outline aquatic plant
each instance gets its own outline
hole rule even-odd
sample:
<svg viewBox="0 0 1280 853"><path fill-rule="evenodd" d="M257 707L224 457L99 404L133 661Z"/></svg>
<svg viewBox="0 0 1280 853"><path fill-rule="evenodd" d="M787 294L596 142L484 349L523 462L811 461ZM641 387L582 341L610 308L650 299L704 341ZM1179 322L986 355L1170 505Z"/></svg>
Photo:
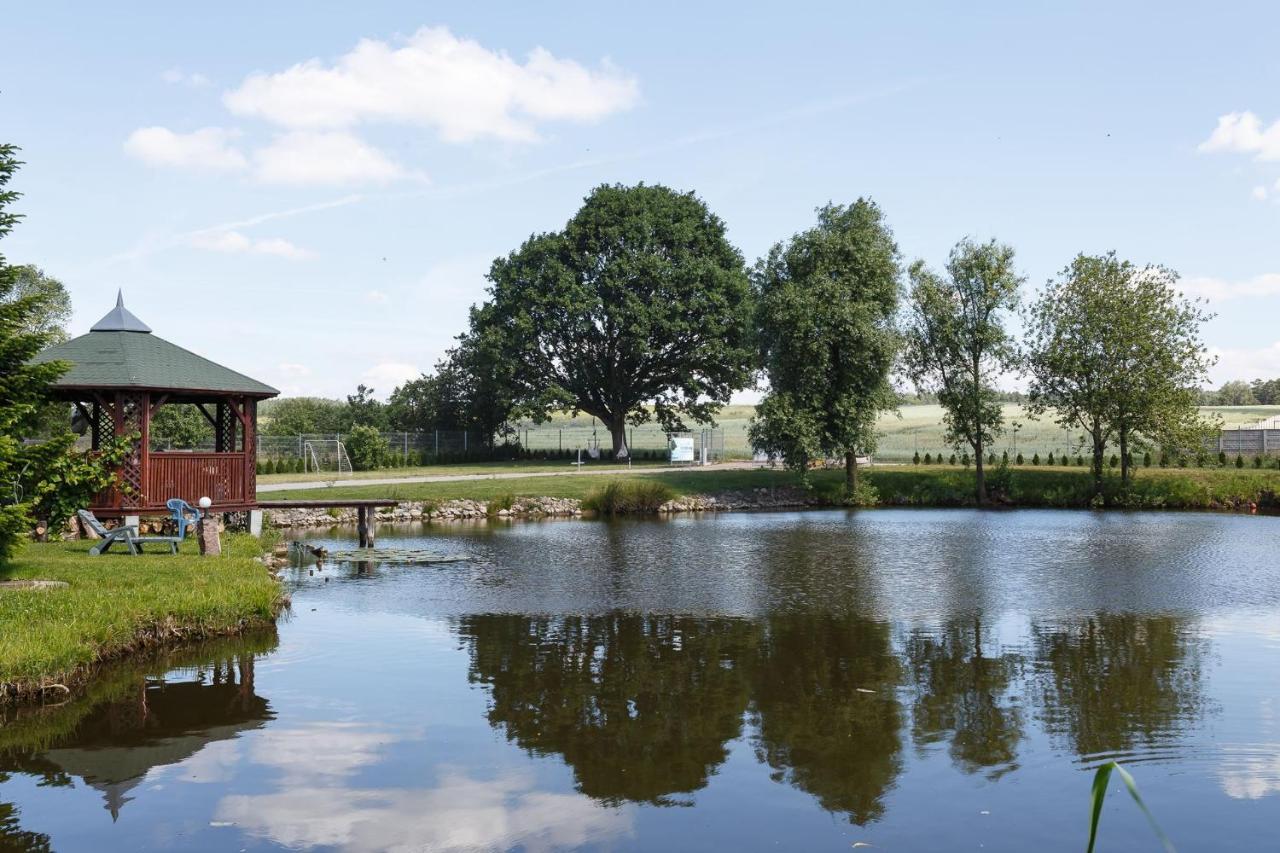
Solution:
<svg viewBox="0 0 1280 853"><path fill-rule="evenodd" d="M583 501L582 505L584 509L607 515L646 513L655 513L665 503L675 497L676 493L670 486L661 481L653 479L635 480L614 480L591 491Z"/></svg>
<svg viewBox="0 0 1280 853"><path fill-rule="evenodd" d="M1148 820L1167 853L1176 853L1175 847L1160 827L1143 800L1132 776L1115 761L1109 761L1098 768L1095 774L1091 792L1091 813L1089 838L1086 853L1094 852L1102 809L1112 773L1119 775L1130 795Z"/></svg>

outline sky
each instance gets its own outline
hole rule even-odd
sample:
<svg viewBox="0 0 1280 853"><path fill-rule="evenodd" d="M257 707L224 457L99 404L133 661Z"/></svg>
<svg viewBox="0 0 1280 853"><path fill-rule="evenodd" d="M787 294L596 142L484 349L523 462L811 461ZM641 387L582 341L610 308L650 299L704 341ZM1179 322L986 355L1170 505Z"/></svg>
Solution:
<svg viewBox="0 0 1280 853"><path fill-rule="evenodd" d="M1280 377L1280 62L1275 57L1280 5L1272 3L664 3L223 3L215 4L22 4L6 9L0 67L0 140L20 145L25 164L13 183L24 220L0 246L10 263L35 263L68 285L74 305L73 335L109 311L120 288L130 309L165 338L294 394L340 397L364 382L381 395L432 366L466 325L468 306L484 299L488 265L535 233L561 228L592 188L604 183L659 183L700 195L750 262L813 221L816 206L871 196L883 208L904 256L939 266L960 237L996 238L1015 247L1029 297L1078 253L1113 250L1138 264L1160 263L1179 271L1185 292L1211 300L1204 341L1219 358L1212 381Z"/></svg>

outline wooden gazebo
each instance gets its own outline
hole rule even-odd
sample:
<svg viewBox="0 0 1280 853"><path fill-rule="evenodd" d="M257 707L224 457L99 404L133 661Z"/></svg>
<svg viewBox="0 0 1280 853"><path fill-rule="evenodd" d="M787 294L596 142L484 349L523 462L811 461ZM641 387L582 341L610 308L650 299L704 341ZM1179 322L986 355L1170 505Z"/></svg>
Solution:
<svg viewBox="0 0 1280 853"><path fill-rule="evenodd" d="M53 397L71 402L87 424L94 450L105 436L137 434L138 438L118 472L121 486L99 495L91 511L106 518L165 511L165 501L176 496L194 504L200 497L210 497L215 513L256 509L256 426L258 401L278 395L276 389L215 363L160 338L126 308L121 294L114 309L93 326L89 333L42 351L35 361L66 361L73 366L52 385ZM214 452L150 452L150 424L157 407L168 404L194 404L210 422L214 436Z"/></svg>

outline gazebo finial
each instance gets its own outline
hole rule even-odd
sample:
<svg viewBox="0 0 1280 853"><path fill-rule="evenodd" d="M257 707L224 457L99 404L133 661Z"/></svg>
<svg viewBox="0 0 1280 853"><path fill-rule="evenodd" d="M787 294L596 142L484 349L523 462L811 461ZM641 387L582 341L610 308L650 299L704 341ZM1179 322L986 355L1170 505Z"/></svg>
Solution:
<svg viewBox="0 0 1280 853"><path fill-rule="evenodd" d="M115 307L92 327L90 331L95 332L118 331L150 333L151 329L124 307L122 289L119 288Z"/></svg>

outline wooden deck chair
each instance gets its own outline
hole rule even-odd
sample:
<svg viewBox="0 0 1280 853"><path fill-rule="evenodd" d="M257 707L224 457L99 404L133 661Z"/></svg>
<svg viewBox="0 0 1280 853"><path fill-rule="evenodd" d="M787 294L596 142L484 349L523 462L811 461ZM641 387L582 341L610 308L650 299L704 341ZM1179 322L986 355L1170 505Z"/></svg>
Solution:
<svg viewBox="0 0 1280 853"><path fill-rule="evenodd" d="M142 553L144 544L168 544L171 554L177 554L179 541L177 537L141 537L137 535L137 528L131 525L122 525L109 531L89 510L80 510L76 514L84 524L101 538L100 542L90 549L89 554L95 556L105 553L115 544L122 543L127 547L130 554L135 555Z"/></svg>

